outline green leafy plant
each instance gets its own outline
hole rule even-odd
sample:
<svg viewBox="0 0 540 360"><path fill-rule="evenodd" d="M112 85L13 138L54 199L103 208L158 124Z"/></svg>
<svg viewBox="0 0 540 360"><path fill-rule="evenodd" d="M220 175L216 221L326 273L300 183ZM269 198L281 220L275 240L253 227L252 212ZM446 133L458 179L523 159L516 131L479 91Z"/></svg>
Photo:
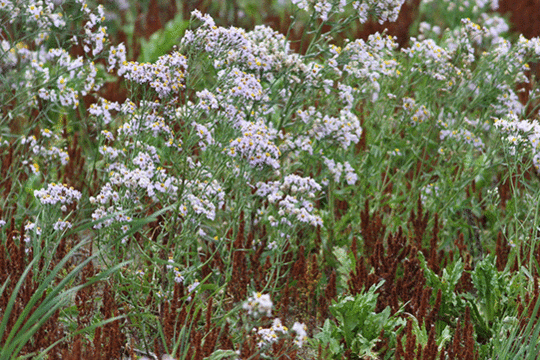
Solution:
<svg viewBox="0 0 540 360"><path fill-rule="evenodd" d="M540 162L539 85L531 74L540 54L540 39L507 38L507 21L491 10L497 2L420 1L413 38L397 40L391 29L345 40L351 30L370 29L369 20L396 21L403 1L325 0L199 2L201 9L188 14L167 14L170 22L146 41L132 38L162 9L178 9L181 1L132 2L117 12L79 0L45 2L5 0L0 5L0 208L0 268L2 357L83 358L87 355L116 360L124 355L208 359L234 358L313 359L320 344L320 357L383 358L439 358L532 356L538 331L529 306L539 279L539 210L532 206L540 201ZM219 19L203 13L206 7L221 14ZM220 26L230 21L246 27ZM147 19L138 18L151 6ZM182 2L184 12L194 3ZM129 43L113 43L121 37Z"/></svg>
<svg viewBox="0 0 540 360"><path fill-rule="evenodd" d="M386 336L395 336L395 331L405 324L403 319L391 314L390 308L386 308L380 312L375 312L378 294L376 293L384 283L382 282L373 286L365 292L352 296L347 296L339 298L336 303L330 307L330 311L336 320L337 324L327 318L321 330L315 337L324 348L328 347L332 358L341 358L347 349L358 358L368 357L371 358L376 358L376 354L373 349L379 340L379 336L384 329Z"/></svg>
<svg viewBox="0 0 540 360"><path fill-rule="evenodd" d="M437 275L433 270L428 267L424 256L420 253L418 256L420 261L421 266L426 276L426 285L431 288L433 288L433 294L437 294L440 289L442 295L440 313L445 314L445 321L450 321L465 310L466 302L455 290L464 272L464 264L460 258L457 259L452 263L445 267L440 275Z"/></svg>

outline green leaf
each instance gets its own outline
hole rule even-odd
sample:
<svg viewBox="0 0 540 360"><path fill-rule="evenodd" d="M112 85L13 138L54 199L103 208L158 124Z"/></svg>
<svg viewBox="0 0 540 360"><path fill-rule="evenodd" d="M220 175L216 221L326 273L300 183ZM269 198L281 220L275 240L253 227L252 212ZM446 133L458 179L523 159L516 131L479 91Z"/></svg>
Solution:
<svg viewBox="0 0 540 360"><path fill-rule="evenodd" d="M235 351L231 350L223 350L219 349L221 350L217 350L214 352L209 356L204 359L205 360L219 360L227 358L232 356L234 357L238 357L238 355Z"/></svg>
<svg viewBox="0 0 540 360"><path fill-rule="evenodd" d="M471 275L473 283L478 292L478 299L485 313L488 322L493 321L501 299L501 290L499 287L499 273L495 265L495 257L491 254L477 264L477 265Z"/></svg>
<svg viewBox="0 0 540 360"><path fill-rule="evenodd" d="M436 338L436 342L439 349L440 349L444 348L446 343L452 340L451 326L447 325L446 325L440 335Z"/></svg>
<svg viewBox="0 0 540 360"><path fill-rule="evenodd" d="M336 325L330 320L326 319L324 324L320 332L315 335L314 338L322 343L324 349L327 345L330 352L335 355L339 355L343 352L343 348L340 344L340 338L341 340L340 332Z"/></svg>
<svg viewBox="0 0 540 360"><path fill-rule="evenodd" d="M189 25L189 21L184 20L181 14L178 14L175 18L166 24L165 28L158 31L151 35L148 41L141 39L141 54L139 58L139 62L148 62L153 63L161 56L165 55L172 49L174 45L177 45L181 36L182 36Z"/></svg>
<svg viewBox="0 0 540 360"><path fill-rule="evenodd" d="M330 311L336 318L339 324L335 332L330 327L330 323L326 322L323 331L326 331L323 343L328 344L333 339L340 343L344 340L348 348L356 349L355 344L370 344L377 339L382 329L388 324L390 316L390 310L388 307L379 313L375 313L378 295L376 292L383 284L384 280L378 284L371 287L367 292L358 294L354 296L348 296L340 298L339 301L330 307Z"/></svg>

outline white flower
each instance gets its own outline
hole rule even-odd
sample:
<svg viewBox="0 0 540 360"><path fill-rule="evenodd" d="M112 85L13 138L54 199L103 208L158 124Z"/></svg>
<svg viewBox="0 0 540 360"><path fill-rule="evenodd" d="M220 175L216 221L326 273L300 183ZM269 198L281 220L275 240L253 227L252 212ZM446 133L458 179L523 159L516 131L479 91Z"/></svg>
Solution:
<svg viewBox="0 0 540 360"><path fill-rule="evenodd" d="M66 185L51 183L49 183L46 189L38 190L34 190L34 196L44 205L49 204L54 205L58 203L65 204L72 204L75 200L79 200L83 194L72 187L67 187Z"/></svg>
<svg viewBox="0 0 540 360"><path fill-rule="evenodd" d="M248 298L247 303L244 303L243 308L248 311L248 314L257 317L261 315L266 316L271 316L273 304L269 294L262 294L259 292L254 292L252 297Z"/></svg>
<svg viewBox="0 0 540 360"><path fill-rule="evenodd" d="M60 219L55 223L53 225L53 229L57 231L62 231L67 228L72 228L72 224L71 223L67 221L63 221Z"/></svg>
<svg viewBox="0 0 540 360"><path fill-rule="evenodd" d="M198 285L199 287L200 283L198 280L195 280L192 284L188 286L188 292L191 292L195 290Z"/></svg>
<svg viewBox="0 0 540 360"><path fill-rule="evenodd" d="M305 324L297 322L295 322L292 328L292 331L296 332L297 335L294 341L297 346L302 347L304 341L307 340L307 328Z"/></svg>

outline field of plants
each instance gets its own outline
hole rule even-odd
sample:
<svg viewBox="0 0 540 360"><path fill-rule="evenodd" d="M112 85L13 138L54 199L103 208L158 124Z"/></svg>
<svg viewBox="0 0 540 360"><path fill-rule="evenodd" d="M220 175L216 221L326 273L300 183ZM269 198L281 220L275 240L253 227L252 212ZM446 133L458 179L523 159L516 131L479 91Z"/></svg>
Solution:
<svg viewBox="0 0 540 360"><path fill-rule="evenodd" d="M540 352L540 93L536 79L540 49L540 38L528 38L513 29L511 21L529 12L498 13L498 0L241 0L233 1L121 0L97 2L93 0L0 0L0 359L155 359L159 360L338 359L537 359Z"/></svg>

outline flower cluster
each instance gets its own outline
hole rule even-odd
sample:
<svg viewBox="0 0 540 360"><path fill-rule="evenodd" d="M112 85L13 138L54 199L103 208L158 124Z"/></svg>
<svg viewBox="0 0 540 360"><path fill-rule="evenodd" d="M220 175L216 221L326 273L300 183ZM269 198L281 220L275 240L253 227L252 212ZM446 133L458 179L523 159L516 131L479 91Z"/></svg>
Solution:
<svg viewBox="0 0 540 360"><path fill-rule="evenodd" d="M215 22L210 15L206 14L203 15L199 10L194 10L191 14L193 18L200 20L204 24L195 32L188 30L182 40L182 45L187 46L195 46L199 49L204 49L204 51L218 55L226 51L230 47L242 46L246 44L245 31L242 29L232 27L229 29L215 26ZM198 42L198 40L205 40L202 42Z"/></svg>
<svg viewBox="0 0 540 360"><path fill-rule="evenodd" d="M436 44L434 40L430 39L419 40L415 38L411 38L411 46L401 50L413 60L415 65L412 70L421 72L427 74L433 79L441 82L445 85L444 88L450 88L458 81L456 76L460 75L461 71L453 65L451 54L448 50Z"/></svg>
<svg viewBox="0 0 540 360"><path fill-rule="evenodd" d="M489 131L490 127L489 123L486 122L482 123L478 120L472 121L465 117L458 121L460 116L456 113L452 114L445 114L441 111L437 124L442 128L439 132L439 140L446 140L453 139L459 143L463 143L471 145L478 150L482 150L484 147L484 143L481 137L481 133Z"/></svg>
<svg viewBox="0 0 540 360"><path fill-rule="evenodd" d="M264 348L276 342L281 338L289 333L289 329L285 326L284 326L279 318L273 318L271 326L267 328L263 327L254 328L253 331L257 336L258 340L257 344L259 348ZM249 315L255 318L258 318L262 316L270 317L273 306L270 296L267 294L262 294L258 292L254 292L243 305L243 309L247 311ZM307 338L307 328L303 323L295 322L291 330L296 333L296 336L294 342L298 347L302 347L303 343Z"/></svg>
<svg viewBox="0 0 540 360"><path fill-rule="evenodd" d="M265 125L264 121L260 120L256 122L243 121L240 129L242 136L230 141L230 147L224 150L232 157L239 157L247 160L250 165L254 167L260 167L263 165L268 165L276 169L280 167L278 159L281 154L279 148L275 145L274 141L278 132L274 129Z"/></svg>
<svg viewBox="0 0 540 360"><path fill-rule="evenodd" d="M58 221L53 224L53 229L57 231L63 231L63 230L72 228L72 226L71 222L67 221L65 221L59 218Z"/></svg>
<svg viewBox="0 0 540 360"><path fill-rule="evenodd" d="M284 326L279 318L273 318L272 325L268 328L260 327L252 329L256 334L258 338L257 344L259 348L264 348L276 342L281 338L286 335L290 333L289 329L285 326ZM307 334L307 328L305 324L297 322L295 322L291 330L296 334L295 338L293 341L295 345L301 348L304 342L308 339Z"/></svg>
<svg viewBox="0 0 540 360"><path fill-rule="evenodd" d="M514 114L509 114L506 119L494 119L494 126L500 131L501 135L509 144L511 153L515 153L517 146L522 143L532 150L533 162L537 171L540 172L540 125L537 120L529 121L531 120L521 120Z"/></svg>
<svg viewBox="0 0 540 360"><path fill-rule="evenodd" d="M120 112L124 114L129 115L127 120L118 128L118 133L126 137L131 137L135 138L139 136L143 133L149 133L156 138L160 135L163 135L168 139L174 138L174 134L165 118L160 110L157 108L156 103L148 102L142 102L138 108L132 101L128 99L120 107Z"/></svg>
<svg viewBox="0 0 540 360"><path fill-rule="evenodd" d="M356 0L351 3L353 7L357 12L357 17L361 23L365 23L368 19L368 13L374 14L378 17L381 24L387 21L396 22L401 7L405 1L403 0ZM323 21L327 21L331 15L343 13L346 9L347 1L343 0L292 0L292 3L302 10L309 11L311 5L316 15Z"/></svg>
<svg viewBox="0 0 540 360"><path fill-rule="evenodd" d="M321 140L327 138L334 140L344 149L348 148L351 144L355 144L359 142L361 137L362 131L358 117L350 111L341 109L339 117L334 117L327 115L323 115L318 111L315 112L314 108L310 108L310 112L314 118L313 128L308 133L308 135L318 140Z"/></svg>
<svg viewBox="0 0 540 360"><path fill-rule="evenodd" d="M5 0L0 3L0 11L4 11L10 14L10 18L9 22L13 23L20 20L25 21L30 28L39 29L40 32L34 41L37 46L49 38L49 35L52 31L61 29L65 27L66 23L61 12L56 12L55 4L41 1L33 1L20 4L15 1L9 0Z"/></svg>
<svg viewBox="0 0 540 360"><path fill-rule="evenodd" d="M178 267L174 266L174 260L172 256L168 258L168 265L166 265L167 270L172 270L173 278L174 276L174 281L177 283L183 283L184 279L184 277L180 271Z"/></svg>
<svg viewBox="0 0 540 360"><path fill-rule="evenodd" d="M353 185L358 181L358 176L348 161L346 161L342 164L326 157L323 157L324 161L330 172L334 177L334 181L338 184L344 171L345 173L345 179L348 185Z"/></svg>
<svg viewBox="0 0 540 360"><path fill-rule="evenodd" d="M256 195L266 198L272 204L276 203L279 209L278 214L281 220L277 221L271 216L269 218L270 224L275 227L281 223L291 226L291 223L288 217L292 216L301 223L311 224L313 226L322 225L322 218L314 213L314 208L313 204L309 199L315 198L315 192L321 191L321 186L314 180L310 178L304 178L297 175L287 175L282 182L278 181L273 181L265 183L259 181L256 186L257 188ZM285 193L290 192L290 195Z"/></svg>
<svg viewBox="0 0 540 360"><path fill-rule="evenodd" d="M272 315L273 304L269 294L262 294L258 292L254 292L243 305L243 309L248 311L248 314L254 317L266 316L269 317Z"/></svg>
<svg viewBox="0 0 540 360"><path fill-rule="evenodd" d="M46 188L39 190L34 190L34 196L39 200L41 204L46 205L54 205L58 204L67 205L71 204L75 201L77 201L81 198L82 194L81 192L75 189L64 184L60 184L50 183Z"/></svg>
<svg viewBox="0 0 540 360"><path fill-rule="evenodd" d="M25 231L23 240L27 246L28 245L29 245L32 239L31 235L33 235L37 237L41 236L42 232L42 228L34 223L29 221L25 224L24 229Z"/></svg>
<svg viewBox="0 0 540 360"><path fill-rule="evenodd" d="M122 43L117 46L111 46L110 51L109 49L108 64L107 71L110 72L116 67L120 68L120 66L126 62L126 50L125 45Z"/></svg>
<svg viewBox="0 0 540 360"><path fill-rule="evenodd" d="M112 115L115 114L110 112L112 111L118 112L121 108L117 102L111 102L105 99L101 98L98 103L91 104L88 110L89 114L93 116L102 118L104 124L109 124L112 120Z"/></svg>
<svg viewBox="0 0 540 360"><path fill-rule="evenodd" d="M271 73L280 69L285 61L290 50L289 44L283 35L266 26L258 25L251 31L247 32L242 29L234 27L228 28L216 27L213 19L208 15L203 15L196 9L191 15L204 23L195 32L188 30L181 42L182 46L209 53L213 61L213 66L217 69L230 69L234 67L243 71L253 71L262 72L269 79L273 78Z"/></svg>
<svg viewBox="0 0 540 360"><path fill-rule="evenodd" d="M41 158L46 161L59 160L61 165L66 165L69 160L69 153L64 149L54 145L60 142L59 136L48 129L41 129L41 138L39 141L35 136L21 137L21 144L28 145L30 152L34 156L30 159L33 164L37 164L37 160Z"/></svg>
<svg viewBox="0 0 540 360"><path fill-rule="evenodd" d="M294 138L292 134L288 133L285 134L281 133L279 135L282 140L281 144L279 145L279 149L281 153L288 151L294 151L294 156L298 157L301 152L305 152L309 154L309 155L313 155L313 142L309 136L303 135L299 135ZM298 110L299 114L304 112Z"/></svg>
<svg viewBox="0 0 540 360"><path fill-rule="evenodd" d="M505 19L500 16L496 14L490 14L484 13L481 15L482 21L482 25L486 30L487 34L485 37L486 40L490 40L491 44L494 45L503 41L504 40L501 35L509 31L510 28Z"/></svg>
<svg viewBox="0 0 540 360"><path fill-rule="evenodd" d="M81 56L74 58L57 41L47 42L50 33L66 26L67 21L74 21L61 12L60 4L55 2L31 1L20 4L10 1L3 1L0 12L9 11L10 23L25 29L24 34L38 32L31 47L23 37L19 42L17 38L1 39L0 54L0 67L6 70L5 75L12 85L13 89L37 88L37 95L29 98L26 106L36 107L38 98L59 106L76 108L79 104L79 96L88 94L90 90L100 88L96 83L97 69L92 60ZM83 1L79 1L85 22L85 34L84 39L86 52L90 51L90 44L93 48L93 56L97 55L103 48L106 30L99 25L104 20L103 7L98 7L97 13L92 12ZM13 78L17 73L15 66L18 62L25 77ZM78 42L80 38L74 37L71 42ZM55 45L59 47L50 47Z"/></svg>
<svg viewBox="0 0 540 360"><path fill-rule="evenodd" d="M404 112L407 116L405 118L410 125L413 126L423 123L430 117L430 114L426 107L423 105L418 106L415 100L411 98L406 97L402 99Z"/></svg>
<svg viewBox="0 0 540 360"><path fill-rule="evenodd" d="M221 83L228 85L226 90L227 92L225 97L234 99L240 97L244 99L252 101L261 100L263 92L259 79L255 75L244 72L236 68L231 68L233 69L222 70L218 72L218 78Z"/></svg>
<svg viewBox="0 0 540 360"><path fill-rule="evenodd" d="M111 216L113 213L122 211L121 204L127 204L131 206L135 204L140 204L142 196L146 196L157 200L158 197L166 197L173 201L178 190L179 179L168 175L163 168L156 167L155 163L159 161L155 148L147 145L145 151L139 151L137 155L132 159L132 163L138 167L130 171L125 164L115 163L110 166L110 179L101 189L99 194L94 197L90 197L90 202L99 206L94 212L92 216L95 221L106 217L110 217L105 221L95 225L94 228L100 228L108 226L112 224L114 220L121 222L127 221L126 217L119 215L115 216Z"/></svg>
<svg viewBox="0 0 540 360"><path fill-rule="evenodd" d="M278 341L280 333L282 335L287 333L288 329L282 325L280 318L275 318L272 322L272 326L269 328L258 327L260 328L255 329L259 339L258 346L260 348Z"/></svg>
<svg viewBox="0 0 540 360"><path fill-rule="evenodd" d="M161 56L154 64L148 63L128 62L124 61L118 71L118 75L123 75L125 79L141 84L148 84L151 88L155 90L160 98L164 98L172 94L177 94L185 88L185 78L187 70L187 58L178 52L173 53Z"/></svg>
<svg viewBox="0 0 540 360"><path fill-rule="evenodd" d="M428 200L432 200L436 199L439 195L439 188L440 187L435 184L431 183L423 187L420 195L422 203L425 205Z"/></svg>
<svg viewBox="0 0 540 360"><path fill-rule="evenodd" d="M295 322L291 330L295 332L296 336L294 341L297 346L302 347L303 343L308 339L307 334L307 326L303 323Z"/></svg>
<svg viewBox="0 0 540 360"><path fill-rule="evenodd" d="M215 219L216 214L216 210L220 208L224 205L225 193L221 186L217 180L201 180L197 179L188 181L185 183L185 187L188 192L186 198L190 206L195 213L204 215L206 218L211 220ZM212 178L211 174L207 172L203 172L202 177Z"/></svg>
<svg viewBox="0 0 540 360"><path fill-rule="evenodd" d="M105 46L103 46L107 39L107 34L106 27L101 26L101 24L105 19L104 12L104 8L101 4L97 8L97 14L90 14L89 20L85 23L84 28L85 34L86 36L83 40L83 48L86 53L92 52L92 55L95 56L100 53L101 53ZM83 7L83 9L87 9L87 7Z"/></svg>
<svg viewBox="0 0 540 360"><path fill-rule="evenodd" d="M101 206L92 213L92 220L97 223L92 228L97 229L105 228L110 226L116 222L120 223L124 223L121 227L122 232L125 233L129 230L129 225L125 224L125 223L132 222L132 217L125 215L125 212L123 208L119 206L111 206L107 208ZM128 239L123 238L121 243L125 243Z"/></svg>
<svg viewBox="0 0 540 360"><path fill-rule="evenodd" d="M343 49L333 46L331 48L332 57L328 62L329 66L335 69L340 76L343 73L349 75L349 82L354 78L354 84L361 87L361 92L365 93L370 90L372 100L377 100L380 90L380 81L381 77L394 77L400 75L399 64L395 59L395 55L393 51L397 46L393 36L383 35L377 33L369 35L367 42L361 39L356 40L347 44Z"/></svg>
<svg viewBox="0 0 540 360"><path fill-rule="evenodd" d="M193 283L188 286L187 289L189 295L186 299L188 302L192 300L193 296L196 294L198 286L200 285L200 283L196 278ZM183 281L183 278L182 279Z"/></svg>

